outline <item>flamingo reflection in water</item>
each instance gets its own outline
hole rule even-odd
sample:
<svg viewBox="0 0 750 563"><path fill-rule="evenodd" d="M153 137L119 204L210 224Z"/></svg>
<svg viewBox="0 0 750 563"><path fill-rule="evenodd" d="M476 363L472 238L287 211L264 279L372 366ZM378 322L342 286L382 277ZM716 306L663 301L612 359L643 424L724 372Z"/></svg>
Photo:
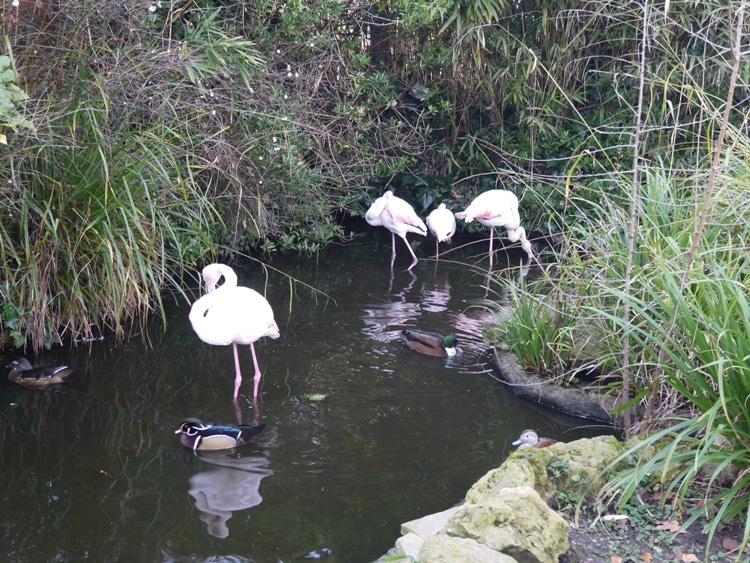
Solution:
<svg viewBox="0 0 750 563"><path fill-rule="evenodd" d="M206 524L208 533L216 538L225 538L229 536L228 521L235 512L249 509L260 504L263 500L259 490L262 479L274 473L268 467L269 461L262 455L236 458L227 457L225 453L212 452L201 454L201 460L216 467L194 474L189 480L190 487L188 492L195 500L195 506L200 512L200 519Z"/></svg>
<svg viewBox="0 0 750 563"><path fill-rule="evenodd" d="M439 283L436 279L422 283L420 300L422 309L427 312L442 312L448 310L448 304L451 298L451 285L447 275L443 281Z"/></svg>

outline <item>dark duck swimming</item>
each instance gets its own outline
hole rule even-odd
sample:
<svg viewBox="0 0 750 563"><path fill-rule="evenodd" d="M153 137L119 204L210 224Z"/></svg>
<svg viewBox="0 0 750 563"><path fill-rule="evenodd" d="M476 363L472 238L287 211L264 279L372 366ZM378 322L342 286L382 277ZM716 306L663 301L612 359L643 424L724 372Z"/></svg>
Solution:
<svg viewBox="0 0 750 563"><path fill-rule="evenodd" d="M458 355L462 352L458 346L458 341L457 337L451 334L444 336L438 333L422 331L413 329L403 329L400 336L404 340L407 347L419 353L430 356L439 357L453 357Z"/></svg>
<svg viewBox="0 0 750 563"><path fill-rule="evenodd" d="M25 358L20 357L13 360L6 367L10 370L8 376L9 380L13 383L30 387L42 387L59 384L77 379L83 375L83 370L79 368L73 368L66 366L39 366L35 367Z"/></svg>

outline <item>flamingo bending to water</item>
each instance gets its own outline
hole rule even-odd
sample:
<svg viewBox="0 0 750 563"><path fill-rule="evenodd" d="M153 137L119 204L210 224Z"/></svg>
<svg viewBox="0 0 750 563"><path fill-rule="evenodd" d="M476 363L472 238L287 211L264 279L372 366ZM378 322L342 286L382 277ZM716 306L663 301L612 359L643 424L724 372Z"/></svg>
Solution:
<svg viewBox="0 0 750 563"><path fill-rule="evenodd" d="M445 204L441 203L438 207L429 214L426 220L426 223L430 231L436 237L436 259L439 259L439 243L444 242L451 243L451 237L455 234L456 226L456 220L453 213L447 209Z"/></svg>
<svg viewBox="0 0 750 563"><path fill-rule="evenodd" d="M374 201L365 215L366 222L372 226L383 226L392 233L392 243L391 270L393 266L396 253L395 234L402 238L413 258L413 263L407 268L408 272L417 264L418 258L407 241L406 234L410 232L425 236L427 235L427 227L408 202L393 195L392 191L387 191L384 195Z"/></svg>
<svg viewBox="0 0 750 563"><path fill-rule="evenodd" d="M521 225L518 199L511 191L494 189L483 193L476 197L464 211L455 214L456 218L463 219L468 223L475 219L484 226L491 226L489 247L490 269L493 263L493 233L495 227L504 227L507 231L508 239L512 242L520 241L522 247L526 252L530 260L534 257L531 245L526 236L526 231Z"/></svg>

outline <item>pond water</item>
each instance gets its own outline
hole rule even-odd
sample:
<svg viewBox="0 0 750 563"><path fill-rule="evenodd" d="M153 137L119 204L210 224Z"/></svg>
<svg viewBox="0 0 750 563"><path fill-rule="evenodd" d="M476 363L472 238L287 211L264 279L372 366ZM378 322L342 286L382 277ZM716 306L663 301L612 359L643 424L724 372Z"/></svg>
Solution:
<svg viewBox="0 0 750 563"><path fill-rule="evenodd" d="M0 470L2 554L12 561L292 561L367 562L381 556L398 538L401 523L457 504L476 480L505 459L519 433L527 426L563 441L610 432L515 399L493 376L489 353L481 338L481 323L489 316L488 299L502 304L501 284L486 285L486 241L443 253L439 262L421 259L412 274L403 271L410 260L400 240L394 273L390 273L390 235L378 228L350 244L330 247L313 258L275 258L266 274L256 262L236 267L241 283L265 292L275 311L282 337L256 344L263 375L258 406L252 403L252 360L247 346L240 350L245 376L238 403L245 423L255 419L268 426L252 443L237 451L196 454L180 445L174 431L185 417L232 423L238 418L232 400L234 369L231 347L211 347L200 342L188 323L189 302L181 300L169 306L166 331L158 321L148 332L147 343L135 338L123 343L107 340L73 350L58 348L31 359L35 363L63 363L86 368L83 381L39 392L0 382L3 401ZM398 336L402 328L457 333L465 353L458 362L421 356L406 348ZM513 280L519 268L503 269L495 264L497 277ZM432 255L434 239L425 239L417 252L422 256ZM315 293L280 272L316 289ZM199 296L197 276L191 294ZM2 366L15 356L5 353Z"/></svg>

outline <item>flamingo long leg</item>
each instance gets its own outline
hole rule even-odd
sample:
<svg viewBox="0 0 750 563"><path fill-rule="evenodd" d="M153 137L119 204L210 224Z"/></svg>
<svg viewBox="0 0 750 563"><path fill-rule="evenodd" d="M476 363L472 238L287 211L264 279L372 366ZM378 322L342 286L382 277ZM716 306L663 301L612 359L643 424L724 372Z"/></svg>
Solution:
<svg viewBox="0 0 750 563"><path fill-rule="evenodd" d="M407 271L409 271L418 263L418 259L416 255L408 242L406 238L406 236L401 237L403 238L404 242L407 247L413 258L413 262L411 264L407 269Z"/></svg>
<svg viewBox="0 0 750 563"><path fill-rule="evenodd" d="M489 268L492 269L493 263L493 239L494 227L491 227L490 233L489 252Z"/></svg>
<svg viewBox="0 0 750 563"><path fill-rule="evenodd" d="M250 345L255 369L254 382L254 392L253 397L254 401L256 400L258 395L259 385L261 378L261 373L257 359L256 354L253 342Z"/></svg>
<svg viewBox="0 0 750 563"><path fill-rule="evenodd" d="M239 357L237 344L233 342L233 348L235 364L236 372L234 394L233 398L237 400L238 392L242 382L242 376L241 374Z"/></svg>
<svg viewBox="0 0 750 563"><path fill-rule="evenodd" d="M395 261L396 249L395 237L395 233L392 233L392 246L391 265L391 269L392 271L393 267Z"/></svg>

